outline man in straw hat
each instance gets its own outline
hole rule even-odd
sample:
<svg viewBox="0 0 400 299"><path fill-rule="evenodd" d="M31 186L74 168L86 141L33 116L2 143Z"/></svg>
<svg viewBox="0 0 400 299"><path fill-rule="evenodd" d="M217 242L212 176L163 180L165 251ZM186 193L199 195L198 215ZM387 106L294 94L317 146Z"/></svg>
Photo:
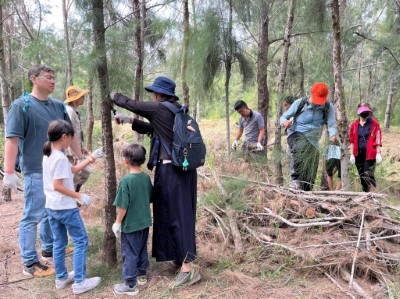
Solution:
<svg viewBox="0 0 400 299"><path fill-rule="evenodd" d="M335 114L333 103L327 102L328 92L328 86L322 82L317 82L312 85L311 92L311 96L306 96L296 100L280 119L280 124L288 129L288 143L293 163L293 171L291 174L291 180L290 187L307 191L312 190L318 169L319 153L318 146L322 131L323 125L327 124L330 141L334 143L337 133Z"/></svg>
<svg viewBox="0 0 400 299"><path fill-rule="evenodd" d="M88 93L88 89L82 89L78 86L72 85L66 89L66 100L63 102L67 104L66 107L67 112L71 120L74 130L76 138L80 146L81 153L84 155L88 155L89 154L83 144L84 138L82 128L82 124L78 110L79 106L83 105L84 101L84 95ZM81 187L87 180L89 176L92 171L91 166L84 168L81 172L74 174L74 181L75 191L79 192ZM72 150L71 147L67 149L65 154L69 158L70 162L74 165L78 162L79 158ZM98 149L91 154L96 158L102 157L102 150Z"/></svg>

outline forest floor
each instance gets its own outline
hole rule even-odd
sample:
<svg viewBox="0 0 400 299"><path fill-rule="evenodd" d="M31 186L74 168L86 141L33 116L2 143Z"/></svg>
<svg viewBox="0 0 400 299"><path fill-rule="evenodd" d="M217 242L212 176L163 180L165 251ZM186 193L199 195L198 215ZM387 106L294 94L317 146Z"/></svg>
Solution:
<svg viewBox="0 0 400 299"><path fill-rule="evenodd" d="M175 275L175 268L168 263L156 263L151 257L148 284L140 288L139 298L346 298L346 282L336 279L344 291L314 267L304 268L296 257L282 253L282 248L264 246L250 242L248 237L244 237L241 252L237 252L233 240L224 240L225 236L218 233L217 216L211 217L210 211L218 205L227 208L228 205L221 202L221 197L232 198L230 203L235 210L245 210L234 193L246 196L242 190L250 187L254 190L258 186L254 181L272 183L271 169L258 161L244 161L239 152L235 153L229 158L221 153L225 151L224 122L206 121L201 123L203 136L207 136L209 160L207 166L199 169L197 242L198 257L197 264L203 279L193 286L174 289L170 288ZM30 278L23 275L18 239L18 229L23 207L23 197L21 192L12 196L12 202L0 202L0 298L74 298L70 287L59 291L55 289L54 277L44 278ZM102 163L98 162L95 167L96 171L82 189L92 197L92 206L80 209L90 239L87 263L87 277L102 276L102 282L99 287L78 297L85 298L109 298L124 297L113 293L113 285L121 281L121 263L118 249L118 265L109 267L102 262L102 244L104 229L104 211L103 207L104 189L104 172ZM399 190L400 174L399 158L400 154L400 130L396 129L384 133L383 164L377 168L378 184L378 192L388 195L387 201L393 206L400 208ZM390 285L385 286L367 279L357 278L358 283L367 291L369 298L400 298L399 266L397 265L389 277ZM126 171L118 158L118 147L122 142L116 142L117 175L119 179ZM254 202L260 201L260 193L249 191L247 200ZM119 131L119 137L122 141L130 135L128 128ZM358 180L352 179L352 190L359 191ZM234 182L224 180L223 176L241 179ZM67 257L68 268L72 271L72 257ZM223 196L218 193L221 188L228 191L228 195ZM214 236L208 234L212 229L216 230ZM151 252L151 242L149 237L149 252ZM44 260L50 265L52 260ZM219 179L222 183L218 187Z"/></svg>

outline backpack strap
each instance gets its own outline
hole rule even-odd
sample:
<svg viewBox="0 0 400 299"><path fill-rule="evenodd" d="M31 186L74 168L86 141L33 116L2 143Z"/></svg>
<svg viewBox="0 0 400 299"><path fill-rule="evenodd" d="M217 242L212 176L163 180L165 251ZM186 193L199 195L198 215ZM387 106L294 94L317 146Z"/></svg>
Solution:
<svg viewBox="0 0 400 299"><path fill-rule="evenodd" d="M295 114L293 116L293 120L295 120L303 111L304 106L307 104L308 104L308 96L304 96L301 100L301 101L297 109ZM330 101L326 101L324 106L323 115L324 124L327 124L327 117L330 107Z"/></svg>
<svg viewBox="0 0 400 299"><path fill-rule="evenodd" d="M164 106L168 109L174 114L176 115L179 111L180 109L170 102L165 101L160 103L160 104Z"/></svg>
<svg viewBox="0 0 400 299"><path fill-rule="evenodd" d="M324 124L328 125L327 124L327 120L330 107L330 104L331 102L327 100L324 107L323 116Z"/></svg>
<svg viewBox="0 0 400 299"><path fill-rule="evenodd" d="M26 113L27 113L31 104L30 101L29 94L26 92L23 93L23 94L18 100L20 99L18 106L22 107L23 112Z"/></svg>
<svg viewBox="0 0 400 299"><path fill-rule="evenodd" d="M164 106L169 110L175 115L179 112L180 109L170 102L165 101L160 103L160 104ZM169 149L166 143L162 140L161 136L158 136L156 133L156 144L158 138L159 140L163 146L169 156L171 157L172 153L171 149Z"/></svg>
<svg viewBox="0 0 400 299"><path fill-rule="evenodd" d="M296 118L303 112L302 110L304 107L308 102L308 96L304 96L301 100L299 105L294 115L293 116L293 120L294 122Z"/></svg>

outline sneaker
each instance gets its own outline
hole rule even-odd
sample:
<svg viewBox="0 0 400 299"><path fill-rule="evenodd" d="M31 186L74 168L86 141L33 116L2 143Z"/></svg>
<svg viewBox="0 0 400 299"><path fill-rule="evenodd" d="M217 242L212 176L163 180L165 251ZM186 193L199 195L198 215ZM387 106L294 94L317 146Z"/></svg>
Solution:
<svg viewBox="0 0 400 299"><path fill-rule="evenodd" d="M74 278L74 271L70 271L72 272L69 272L67 278L62 280L63 279L56 279L55 283L56 285L56 289L64 289L69 283L73 282Z"/></svg>
<svg viewBox="0 0 400 299"><path fill-rule="evenodd" d="M101 280L101 278L99 277L94 277L92 278L87 278L81 282L79 283L74 283L72 286L72 290L74 294L80 294L88 291L96 287L100 284Z"/></svg>
<svg viewBox="0 0 400 299"><path fill-rule="evenodd" d="M175 278L173 285L173 287L178 287L184 285L191 285L197 282L201 279L201 276L197 269L195 267L191 267L193 268L188 272L179 272L177 276Z"/></svg>
<svg viewBox="0 0 400 299"><path fill-rule="evenodd" d="M29 266L24 266L23 274L28 276L35 277L45 277L53 275L55 272L55 271L54 267L49 267L44 265L39 262L37 262Z"/></svg>
<svg viewBox="0 0 400 299"><path fill-rule="evenodd" d="M53 253L52 251L48 251L42 250L41 255L42 253L42 257L47 258L51 258L53 257Z"/></svg>
<svg viewBox="0 0 400 299"><path fill-rule="evenodd" d="M137 284L140 286L142 286L146 284L147 282L147 276L145 275L140 275L142 276L138 276L137 279Z"/></svg>
<svg viewBox="0 0 400 299"><path fill-rule="evenodd" d="M134 287L130 287L124 283L119 283L121 284L115 284L114 287L114 292L118 294L121 294L134 296L138 294L139 292L139 288L137 288L136 284Z"/></svg>
<svg viewBox="0 0 400 299"><path fill-rule="evenodd" d="M42 257L45 258L52 258L53 256L53 252L51 251L46 251L42 250ZM66 247L65 252L65 256L69 256L70 255L74 252L74 247Z"/></svg>

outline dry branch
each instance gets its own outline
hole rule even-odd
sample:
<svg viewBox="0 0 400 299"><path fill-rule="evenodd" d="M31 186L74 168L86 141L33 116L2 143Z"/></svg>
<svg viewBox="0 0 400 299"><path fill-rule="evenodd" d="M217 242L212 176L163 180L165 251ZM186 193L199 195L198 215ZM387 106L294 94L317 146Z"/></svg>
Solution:
<svg viewBox="0 0 400 299"><path fill-rule="evenodd" d="M355 267L355 263L357 258L359 249L360 241L362 233L364 221L365 209L362 212L360 229L359 233L356 247L354 255L352 264L351 273L349 284L349 289L353 288L352 287L353 280Z"/></svg>
<svg viewBox="0 0 400 299"><path fill-rule="evenodd" d="M269 209L267 208L265 208L263 209L267 211L267 215L269 215L280 220L286 224L287 224L294 227L304 227L323 226L327 226L332 225L332 223L328 221L319 222L305 223L294 223L274 213Z"/></svg>

